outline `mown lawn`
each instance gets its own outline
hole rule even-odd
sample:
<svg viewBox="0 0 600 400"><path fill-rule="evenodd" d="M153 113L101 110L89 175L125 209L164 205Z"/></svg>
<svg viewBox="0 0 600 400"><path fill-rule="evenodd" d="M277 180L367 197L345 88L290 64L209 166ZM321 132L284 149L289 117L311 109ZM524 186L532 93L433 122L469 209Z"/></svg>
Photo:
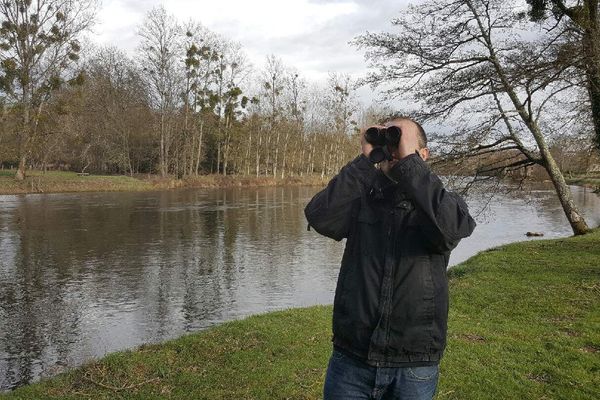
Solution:
<svg viewBox="0 0 600 400"><path fill-rule="evenodd" d="M451 270L451 303L448 350L442 364L438 399L599 399L600 388L600 230L584 236L557 240L524 242L486 251ZM245 320L227 323L209 330L158 345L144 346L134 351L117 353L53 379L21 388L0 398L11 399L320 399L326 364L330 353L330 305L303 309L289 310L251 317Z"/></svg>
<svg viewBox="0 0 600 400"><path fill-rule="evenodd" d="M18 181L14 179L15 171L7 170L2 170L0 173L0 194L48 193L67 192L113 191L130 191L151 190L153 187L150 183L127 176L117 175L112 176L95 175L81 176L74 172L56 171L28 171L24 181Z"/></svg>

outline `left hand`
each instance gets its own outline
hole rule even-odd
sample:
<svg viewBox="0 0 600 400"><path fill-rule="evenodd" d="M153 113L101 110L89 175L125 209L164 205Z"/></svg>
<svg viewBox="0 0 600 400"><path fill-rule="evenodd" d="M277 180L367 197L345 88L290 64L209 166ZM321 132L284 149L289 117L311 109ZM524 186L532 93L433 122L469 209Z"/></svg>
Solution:
<svg viewBox="0 0 600 400"><path fill-rule="evenodd" d="M398 159L402 159L410 155L415 154L415 152L419 150L419 139L418 135L413 129L407 130L403 130L400 140L398 150L393 155L395 159L397 154Z"/></svg>
<svg viewBox="0 0 600 400"><path fill-rule="evenodd" d="M424 155L419 150L419 137L417 132L409 126L399 126L402 130L402 132L398 148L392 151L392 160L388 161L387 160L380 163L380 169L387 175L388 173L395 164L402 159L418 152L420 157L424 159Z"/></svg>

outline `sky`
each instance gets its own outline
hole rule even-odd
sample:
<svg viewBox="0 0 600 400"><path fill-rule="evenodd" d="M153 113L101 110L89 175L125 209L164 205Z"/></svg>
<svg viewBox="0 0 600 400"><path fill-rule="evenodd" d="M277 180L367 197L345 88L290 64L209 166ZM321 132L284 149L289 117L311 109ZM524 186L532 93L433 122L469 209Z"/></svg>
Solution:
<svg viewBox="0 0 600 400"><path fill-rule="evenodd" d="M139 42L136 31L149 10L162 4L168 12L182 22L193 20L228 39L241 43L250 61L256 68L260 68L268 55L273 54L281 59L285 65L297 68L308 81L325 81L329 72L349 73L354 79L366 75L367 66L362 52L349 44L354 37L367 31L378 32L391 29L391 19L398 15L409 2L386 0L377 1L359 0L164 0L103 0L97 16L97 22L93 29L92 41L105 45L113 45L133 54ZM368 88L361 88L357 94L363 103L372 101L377 96Z"/></svg>

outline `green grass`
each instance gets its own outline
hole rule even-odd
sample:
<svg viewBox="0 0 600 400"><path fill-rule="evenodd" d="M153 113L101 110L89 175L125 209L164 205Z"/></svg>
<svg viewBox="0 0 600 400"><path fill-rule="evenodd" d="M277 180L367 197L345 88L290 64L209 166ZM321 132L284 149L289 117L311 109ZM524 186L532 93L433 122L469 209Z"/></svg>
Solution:
<svg viewBox="0 0 600 400"><path fill-rule="evenodd" d="M557 240L518 243L483 252L451 270L451 302L448 349L442 363L438 399L598 399L600 385L600 229L588 235ZM146 345L136 350L112 354L103 359L49 380L21 388L0 398L6 399L320 399L327 360L331 352L330 333L331 306L319 306L265 314L224 324L209 330L157 345Z"/></svg>
<svg viewBox="0 0 600 400"><path fill-rule="evenodd" d="M18 181L14 179L15 171L4 170L0 172L0 194L44 193L65 192L113 191L131 191L150 190L154 187L150 183L127 176L118 175L110 176L97 175L79 176L76 172L53 171L44 172L40 171L28 171L25 181Z"/></svg>

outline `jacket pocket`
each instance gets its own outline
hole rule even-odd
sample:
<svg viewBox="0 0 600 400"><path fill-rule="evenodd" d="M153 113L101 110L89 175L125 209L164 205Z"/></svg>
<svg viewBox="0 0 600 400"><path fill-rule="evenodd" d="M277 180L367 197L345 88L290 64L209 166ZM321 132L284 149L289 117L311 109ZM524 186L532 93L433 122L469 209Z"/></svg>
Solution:
<svg viewBox="0 0 600 400"><path fill-rule="evenodd" d="M378 252L382 251L381 247L382 243L380 239L381 231L381 220L377 214L370 208L361 208L357 217L357 236L355 239L354 243L360 254L370 255L373 254L378 254Z"/></svg>

